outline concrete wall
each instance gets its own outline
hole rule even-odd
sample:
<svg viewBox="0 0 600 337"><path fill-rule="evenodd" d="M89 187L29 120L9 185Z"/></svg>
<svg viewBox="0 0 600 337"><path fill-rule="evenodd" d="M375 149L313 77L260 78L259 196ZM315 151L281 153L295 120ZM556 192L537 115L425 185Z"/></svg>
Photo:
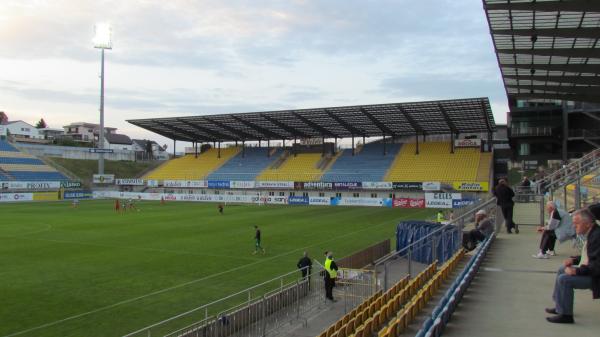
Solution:
<svg viewBox="0 0 600 337"><path fill-rule="evenodd" d="M57 157L70 159L99 160L99 154L89 152L89 148L79 147L54 146L50 145L41 145L33 144L17 143L15 144L18 149L36 156L42 156ZM114 153L104 154L104 158L107 160L120 161L134 161L134 154L132 151L114 150Z"/></svg>

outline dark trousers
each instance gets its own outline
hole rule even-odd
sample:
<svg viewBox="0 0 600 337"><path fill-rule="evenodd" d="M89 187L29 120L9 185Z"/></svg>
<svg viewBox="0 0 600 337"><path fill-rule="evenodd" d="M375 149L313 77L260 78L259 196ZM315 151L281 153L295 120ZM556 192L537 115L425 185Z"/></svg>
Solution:
<svg viewBox="0 0 600 337"><path fill-rule="evenodd" d="M475 249L477 243L482 241L485 240L485 235L478 230L474 229L463 233L463 247L469 251Z"/></svg>
<svg viewBox="0 0 600 337"><path fill-rule="evenodd" d="M540 245L540 249L542 253L545 253L550 250L550 251L554 251L555 244L557 239L554 230L544 230L541 240Z"/></svg>
<svg viewBox="0 0 600 337"><path fill-rule="evenodd" d="M329 277L326 277L324 278L325 282L325 288L326 298L332 300L333 300L332 290L335 285L335 280Z"/></svg>
<svg viewBox="0 0 600 337"><path fill-rule="evenodd" d="M507 231L511 231L514 227L515 229L515 224L513 220L513 210L514 204L510 204L506 205L501 205L501 210L504 218Z"/></svg>

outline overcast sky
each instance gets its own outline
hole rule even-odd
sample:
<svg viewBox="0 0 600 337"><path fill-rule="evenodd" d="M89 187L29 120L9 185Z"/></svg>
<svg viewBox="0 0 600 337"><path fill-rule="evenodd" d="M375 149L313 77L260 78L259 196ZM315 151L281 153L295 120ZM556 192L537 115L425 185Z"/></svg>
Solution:
<svg viewBox="0 0 600 337"><path fill-rule="evenodd" d="M267 110L478 97L489 97L497 124L506 122L507 103L481 0L206 0L119 0L115 1L63 0L0 0L0 111L5 111L11 120L23 120L32 124L43 117L50 127L58 128L75 121L98 122L100 51L93 48L94 23L110 22L113 28L113 49L106 53L106 124L133 138L149 138L172 147L171 141L127 123L125 119L182 116Z"/></svg>

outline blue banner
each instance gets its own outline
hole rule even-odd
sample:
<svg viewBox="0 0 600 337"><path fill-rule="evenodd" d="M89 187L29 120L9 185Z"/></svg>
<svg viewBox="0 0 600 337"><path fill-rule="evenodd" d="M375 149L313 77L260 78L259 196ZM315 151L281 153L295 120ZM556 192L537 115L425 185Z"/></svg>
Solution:
<svg viewBox="0 0 600 337"><path fill-rule="evenodd" d="M63 197L63 199L67 200L68 199L91 199L92 197L92 192L90 191L65 191Z"/></svg>
<svg viewBox="0 0 600 337"><path fill-rule="evenodd" d="M301 196L292 196L288 197L288 204L291 205L308 205L309 203L309 197Z"/></svg>
<svg viewBox="0 0 600 337"><path fill-rule="evenodd" d="M333 189L340 190L344 190L359 189L362 187L362 183L360 182L334 182L333 185Z"/></svg>
<svg viewBox="0 0 600 337"><path fill-rule="evenodd" d="M383 201L382 207L383 205L383 207L387 207L392 208L393 206L393 199L389 198L384 198Z"/></svg>
<svg viewBox="0 0 600 337"><path fill-rule="evenodd" d="M340 202L340 198L336 197L332 197L330 201L330 205L332 206L336 206L339 205Z"/></svg>
<svg viewBox="0 0 600 337"><path fill-rule="evenodd" d="M208 188L217 189L229 189L230 187L230 181L224 180L208 180Z"/></svg>
<svg viewBox="0 0 600 337"><path fill-rule="evenodd" d="M471 199L453 199L452 202L452 208L460 208L468 206L475 204L475 201L477 200Z"/></svg>

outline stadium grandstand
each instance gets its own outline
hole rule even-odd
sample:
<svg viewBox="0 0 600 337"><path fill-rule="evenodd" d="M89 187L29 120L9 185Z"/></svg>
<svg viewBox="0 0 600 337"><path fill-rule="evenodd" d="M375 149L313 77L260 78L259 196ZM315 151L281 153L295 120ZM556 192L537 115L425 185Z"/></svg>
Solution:
<svg viewBox="0 0 600 337"><path fill-rule="evenodd" d="M33 156L19 150L12 145L5 141L0 140L0 180L9 181L13 180L22 181L64 181L69 180L66 176L52 167L46 164L41 160Z"/></svg>

